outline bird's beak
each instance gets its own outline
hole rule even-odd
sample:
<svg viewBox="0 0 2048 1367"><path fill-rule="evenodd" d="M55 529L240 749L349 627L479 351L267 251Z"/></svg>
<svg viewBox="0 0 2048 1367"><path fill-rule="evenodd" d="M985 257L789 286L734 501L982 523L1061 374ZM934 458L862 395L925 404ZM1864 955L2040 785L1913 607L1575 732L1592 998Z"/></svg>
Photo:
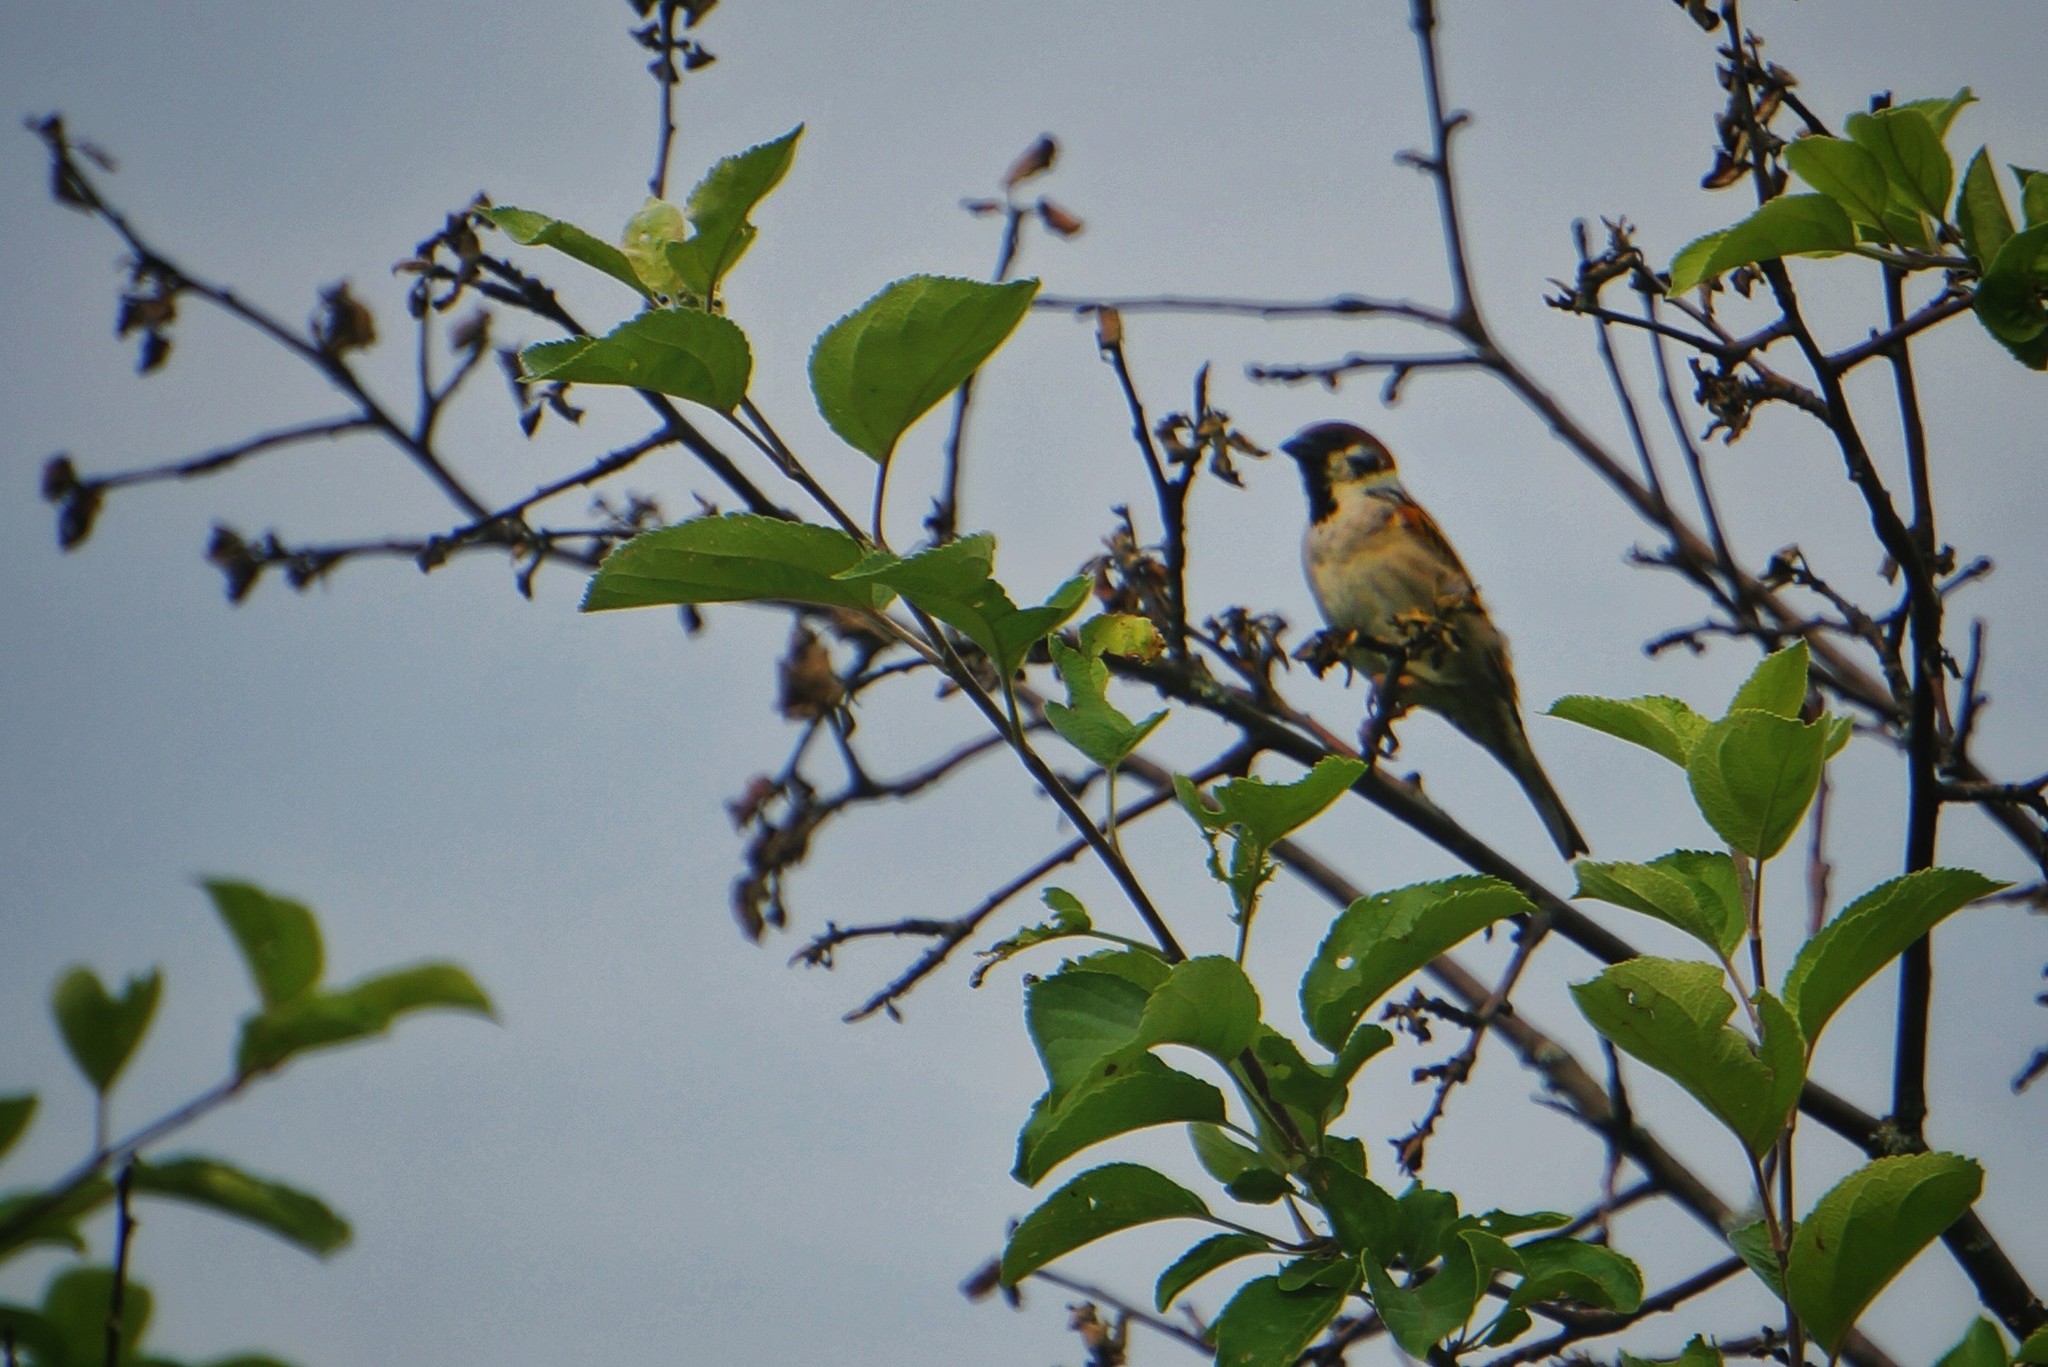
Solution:
<svg viewBox="0 0 2048 1367"><path fill-rule="evenodd" d="M1278 449L1290 457L1299 460L1303 458L1305 454L1303 441L1301 435L1297 435L1279 444Z"/></svg>

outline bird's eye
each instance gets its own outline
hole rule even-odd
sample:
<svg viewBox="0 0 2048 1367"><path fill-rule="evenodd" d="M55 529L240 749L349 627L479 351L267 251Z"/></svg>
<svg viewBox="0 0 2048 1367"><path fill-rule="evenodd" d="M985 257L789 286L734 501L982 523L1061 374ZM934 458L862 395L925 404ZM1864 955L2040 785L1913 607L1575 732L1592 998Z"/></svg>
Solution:
<svg viewBox="0 0 2048 1367"><path fill-rule="evenodd" d="M1351 474L1360 477L1372 474L1381 468L1380 463L1374 453L1364 450L1358 450L1346 456L1346 464Z"/></svg>

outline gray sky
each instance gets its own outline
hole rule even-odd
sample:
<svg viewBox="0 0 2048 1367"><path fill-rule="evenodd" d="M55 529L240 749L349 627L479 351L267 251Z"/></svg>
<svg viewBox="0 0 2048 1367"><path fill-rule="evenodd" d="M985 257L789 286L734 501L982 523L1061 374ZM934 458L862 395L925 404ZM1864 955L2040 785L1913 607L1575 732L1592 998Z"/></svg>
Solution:
<svg viewBox="0 0 2048 1367"><path fill-rule="evenodd" d="M87 548L61 557L33 485L44 457L67 449L89 473L184 455L343 407L314 379L197 306L186 308L168 370L141 382L110 328L120 252L105 231L49 203L38 143L0 138L0 410L6 413L0 673L0 1087L42 1090L46 1110L7 1172L10 1186L65 1167L88 1143L89 1111L45 1019L47 982L77 960L112 978L162 963L169 987L155 1034L115 1101L132 1125L215 1080L249 990L192 877L233 873L305 899L323 914L333 978L428 956L460 958L497 997L504 1023L419 1020L378 1046L311 1059L189 1134L189 1143L322 1192L356 1223L356 1245L324 1267L244 1230L165 1209L151 1213L135 1258L161 1299L155 1345L190 1359L261 1346L313 1367L371 1362L1048 1363L1082 1356L1045 1290L1024 1316L963 1302L953 1287L1036 1199L1007 1178L1015 1132L1040 1085L1008 972L971 994L956 971L912 997L903 1026L836 1021L908 956L889 948L847 954L833 976L783 968L796 936L755 950L733 933L725 902L738 851L720 805L793 737L771 710L779 620L726 610L693 642L662 612L578 618L574 577L552 571L526 604L498 561L352 567L304 597L271 582L233 611L199 553L214 517L304 541L437 525L448 515L401 461L374 443L307 449L244 476L114 498ZM1350 290L1441 299L1440 251L1426 185L1391 159L1423 136L1405 7L1389 3L823 6L731 0L702 29L720 61L686 88L676 192L714 158L808 122L802 149L729 293L755 347L761 404L855 503L869 469L815 418L801 376L816 331L899 274L987 270L993 233L957 210L1043 129L1066 144L1046 190L1089 222L1072 243L1031 242L1024 265L1062 294L1178 289L1303 298ZM346 276L396 339L403 312L387 267L479 188L608 234L640 203L652 149L652 96L619 4L120 4L0 5L0 88L17 114L57 110L122 161L108 190L171 255L295 320ZM1154 411L1182 405L1195 367L1213 359L1218 403L1269 444L1308 420L1344 415L1382 432L1488 592L1534 709L1565 692L1673 692L1718 709L1752 656L1644 659L1641 641L1700 612L1675 582L1623 564L1640 531L1530 417L1477 380L1418 378L1391 411L1368 383L1333 395L1248 385L1244 362L1318 360L1400 338L1373 328L1131 320L1128 349ZM1700 37L1668 3L1447 4L1450 98L1476 115L1460 149L1480 281L1500 332L1601 432L1621 437L1585 330L1538 301L1570 263L1570 219L1627 213L1657 257L1740 213L1738 197L1700 194L1716 97ZM2042 387L1964 320L1920 349L1947 536L2000 569L1956 608L1999 624L1981 753L2012 777L2039 772L2048 662L2039 635ZM1033 318L981 386L968 520L1005 536L1000 572L1020 593L1043 592L1095 549L1112 503L1145 497L1118 396L1082 323ZM1882 87L1908 96L1977 88L1954 141L2039 165L2048 117L2036 0L1952 6L1757 3L1753 16L1814 107L1836 117ZM2036 1168L2048 1088L2014 1100L2004 1084L2048 1026L2030 1000L2047 950L2037 921L1995 909L1965 916L1940 938L1935 1138L1990 1162L1993 1224L2039 1287L2048 1277ZM1061 838L1020 774L996 760L926 807L864 817L829 832L792 891L799 926L959 911ZM1774 412L1714 462L1742 550L1758 558L1795 538L1832 575L1881 602L1871 541L1836 458L1806 425ZM1532 1084L1493 1049L1432 1152L1430 1178L1484 1204L1570 1205L1594 1195L1595 1147L1523 1099ZM1638 858L1708 837L1667 767L1541 719L1534 739L1601 856ZM1291 470L1252 468L1246 493L1207 487L1198 501L1198 595L1314 617L1293 553L1301 516ZM463 471L496 498L640 434L635 403L588 393L589 419L525 443L488 375L449 429ZM1560 889L1570 884L1502 772L1428 719L1403 733L1435 796ZM1901 813L1896 762L1862 742L1838 766L1837 888L1852 893L1895 871ZM1362 806L1325 817L1311 841L1373 888L1453 872L1449 859ZM1908 1362L1951 1344L1970 1316L1962 1278L1935 1254L1868 1326ZM1204 948L1228 935L1189 829L1164 823L1132 836L1148 878ZM1855 1004L1820 1055L1820 1078L1882 1110L1888 985ZM1278 1014L1329 911L1282 887L1256 959ZM1401 1074L1443 1052L1410 1050L1372 1075L1353 1114L1378 1163L1426 1102ZM1187 1234L1169 1229L1092 1250L1074 1266L1139 1297ZM1643 1219L1620 1227L1656 1283L1712 1261L1710 1239L1687 1223ZM1679 1149L1736 1193L1728 1145L1649 1077L1636 1085ZM915 688L868 722L879 752L908 766L931 735L932 704ZM1590 965L1560 946L1522 1009L1570 1040L1589 1041L1560 985ZM2016 851L1964 814L1946 828L1943 859L2024 877ZM906 535L936 464L936 422L913 432L892 482ZM633 478L679 513L713 483L671 455ZM624 317L618 287L566 265L552 273L584 317ZM1859 336L1875 284L1821 297L1833 341ZM408 344L387 340L366 367L394 396L407 393ZM1809 1194L1851 1161L1824 1137L1801 1160ZM1301 679L1299 693L1345 730L1360 699ZM1161 752L1192 764L1210 733L1176 720ZM34 1296L47 1261L0 1277L0 1298ZM1762 1301L1730 1293L1716 1328L1760 1320ZM1188 1168L1175 1135L1121 1150ZM1061 881L1114 909L1105 881L1084 869Z"/></svg>

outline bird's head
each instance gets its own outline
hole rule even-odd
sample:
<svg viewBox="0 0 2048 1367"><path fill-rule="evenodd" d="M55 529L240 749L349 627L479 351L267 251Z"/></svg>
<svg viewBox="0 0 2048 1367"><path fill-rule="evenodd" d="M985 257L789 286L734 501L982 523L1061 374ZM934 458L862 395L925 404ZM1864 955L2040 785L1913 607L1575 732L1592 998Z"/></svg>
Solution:
<svg viewBox="0 0 2048 1367"><path fill-rule="evenodd" d="M1280 445L1280 449L1295 460L1301 471L1311 506L1311 516L1318 521L1335 510L1337 493L1349 487L1385 485L1398 478L1394 458L1382 442L1354 424L1332 421L1308 426Z"/></svg>

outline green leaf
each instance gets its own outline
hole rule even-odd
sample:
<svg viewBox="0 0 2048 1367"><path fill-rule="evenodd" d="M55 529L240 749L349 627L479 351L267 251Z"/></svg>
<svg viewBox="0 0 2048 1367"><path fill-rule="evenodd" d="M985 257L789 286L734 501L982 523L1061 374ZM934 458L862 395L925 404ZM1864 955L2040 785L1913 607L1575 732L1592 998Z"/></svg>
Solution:
<svg viewBox="0 0 2048 1367"><path fill-rule="evenodd" d="M1433 1277L1406 1288L1395 1283L1376 1257L1368 1253L1363 1260L1374 1307L1401 1349L1411 1357L1425 1360L1439 1343L1465 1326L1485 1291L1485 1281L1469 1246L1462 1239L1452 1238L1443 1255L1443 1263Z"/></svg>
<svg viewBox="0 0 2048 1367"><path fill-rule="evenodd" d="M1260 1023L1260 1003L1255 989L1241 967L1231 958L1219 955L1193 958L1175 965L1166 982L1156 989L1145 1004L1135 1040L1146 1049L1166 1044L1185 1045L1228 1065L1251 1046Z"/></svg>
<svg viewBox="0 0 2048 1367"><path fill-rule="evenodd" d="M1347 1086L1366 1062L1391 1046L1394 1042L1392 1034L1381 1026L1360 1023L1353 1031L1331 1065L1331 1079L1340 1087Z"/></svg>
<svg viewBox="0 0 2048 1367"><path fill-rule="evenodd" d="M581 609L588 612L647 606L734 601L791 601L875 611L889 604L894 592L870 582L843 582L834 577L861 559L860 543L838 529L749 514L697 518L635 537L609 555L589 583Z"/></svg>
<svg viewBox="0 0 2048 1367"><path fill-rule="evenodd" d="M103 1178L89 1178L52 1203L50 1191L37 1188L0 1194L0 1262L22 1248L42 1245L63 1247L82 1254L86 1246L76 1227L77 1222L111 1201L115 1192L111 1182Z"/></svg>
<svg viewBox="0 0 2048 1367"><path fill-rule="evenodd" d="M1000 1267L1002 1283L1009 1287L1064 1254L1113 1233L1152 1222L1180 1218L1210 1219L1208 1207L1194 1194L1149 1167L1118 1162L1086 1171L1059 1188L1017 1226L1005 1246Z"/></svg>
<svg viewBox="0 0 2048 1367"><path fill-rule="evenodd" d="M105 1362L114 1274L110 1267L77 1267L58 1274L46 1287L41 1311L61 1347L61 1362L69 1367L94 1367ZM123 1288L118 1361L123 1365L130 1363L151 1317L152 1296L146 1287L129 1278Z"/></svg>
<svg viewBox="0 0 2048 1367"><path fill-rule="evenodd" d="M1767 1026L1761 1054L1744 1036L1725 1024L1736 1006L1723 985L1720 969L1704 963L1642 957L1614 965L1595 978L1570 988L1582 1012L1603 1038L1676 1082L1740 1137L1753 1157L1761 1157L1775 1141L1803 1083L1803 1048L1794 1019L1767 992L1758 996L1756 1005Z"/></svg>
<svg viewBox="0 0 2048 1367"><path fill-rule="evenodd" d="M1696 1335L1688 1341L1680 1356L1670 1359L1648 1360L1624 1353L1620 1356L1623 1367L1723 1367L1723 1358L1720 1351L1700 1336Z"/></svg>
<svg viewBox="0 0 2048 1367"><path fill-rule="evenodd" d="M1784 1001L1797 1017L1810 1051L1833 1014L1867 981L1950 914L2008 885L1970 870L1933 867L1881 883L1839 913L1802 946L1783 982Z"/></svg>
<svg viewBox="0 0 2048 1367"><path fill-rule="evenodd" d="M508 206L496 206L483 211L485 217L519 244L553 248L616 279L644 297L652 296L640 279L631 262L620 249L565 221L532 211Z"/></svg>
<svg viewBox="0 0 2048 1367"><path fill-rule="evenodd" d="M1547 713L1593 729L1656 752L1682 768L1686 766L1692 747L1707 727L1709 721L1677 698L1655 695L1623 700L1574 695L1558 699Z"/></svg>
<svg viewBox="0 0 2048 1367"><path fill-rule="evenodd" d="M1027 311L1039 284L1033 279L1002 284L920 275L895 282L826 330L817 341L809 365L813 393L825 421L850 445L885 466L904 431L975 372L1011 333Z"/></svg>
<svg viewBox="0 0 2048 1367"><path fill-rule="evenodd" d="M701 300L713 299L722 280L756 239L758 229L747 220L754 207L779 184L789 168L804 127L800 124L786 135L718 161L691 192L685 213L693 231L686 241L668 241L663 248L666 264L686 289Z"/></svg>
<svg viewBox="0 0 2048 1367"><path fill-rule="evenodd" d="M1965 1213L1981 1192L1983 1175L1980 1166L1967 1158L1936 1152L1879 1158L1852 1173L1824 1195L1800 1224L1791 1248L1787 1281L1790 1303L1811 1334L1832 1355L1855 1321L1875 1297L1929 1243Z"/></svg>
<svg viewBox="0 0 2048 1367"><path fill-rule="evenodd" d="M668 260L667 253L670 244L682 241L687 234L687 225L682 210L670 202L650 196L626 224L621 237L622 251L645 291L657 299L694 307L703 301L692 296Z"/></svg>
<svg viewBox="0 0 2048 1367"><path fill-rule="evenodd" d="M1349 1082L1363 1061L1379 1048L1371 1035L1353 1034L1358 1044L1356 1061L1347 1063L1345 1054L1323 1068L1308 1062L1292 1039L1260 1023L1250 1049L1265 1072L1270 1095L1292 1110L1298 1125L1313 1143L1327 1123L1345 1110ZM1370 1026L1360 1026L1360 1032L1373 1030Z"/></svg>
<svg viewBox="0 0 2048 1367"><path fill-rule="evenodd" d="M1824 136L1802 137L1785 146L1784 159L1795 174L1839 204L1856 222L1882 229L1889 196L1885 167L1871 151L1852 141Z"/></svg>
<svg viewBox="0 0 2048 1367"><path fill-rule="evenodd" d="M1696 289L1711 276L1706 267L1718 251L1729 230L1723 229L1696 238L1680 250L1669 269L1669 292L1673 295L1681 295Z"/></svg>
<svg viewBox="0 0 2048 1367"><path fill-rule="evenodd" d="M1817 789L1831 732L1824 719L1807 725L1766 711L1736 710L1709 726L1695 746L1686 769L1696 805L1715 831L1738 851L1765 860L1779 853L1801 820Z"/></svg>
<svg viewBox="0 0 2048 1367"><path fill-rule="evenodd" d="M1894 199L1910 208L1939 219L1946 209L1953 180L1953 165L1928 117L1918 109L1895 108L1871 113L1850 114L1844 128L1852 140L1872 153L1884 170Z"/></svg>
<svg viewBox="0 0 2048 1367"><path fill-rule="evenodd" d="M1784 1295L1782 1279L1766 1222L1760 1218L1728 1230L1725 1237L1731 1248L1750 1270L1782 1301Z"/></svg>
<svg viewBox="0 0 2048 1367"><path fill-rule="evenodd" d="M1122 978L1142 988L1148 993L1163 983L1170 975L1172 966L1157 951L1142 947L1125 947L1098 951L1063 964L1060 971L1081 971L1106 974Z"/></svg>
<svg viewBox="0 0 2048 1367"><path fill-rule="evenodd" d="M135 1164L132 1187L137 1192L183 1201L253 1224L310 1253L324 1257L345 1245L351 1236L348 1224L319 1198L284 1184L258 1178L223 1162L197 1156L184 1156L152 1162Z"/></svg>
<svg viewBox="0 0 2048 1367"><path fill-rule="evenodd" d="M161 994L162 980L158 970L129 978L119 998L112 997L91 969L77 966L58 979L52 991L52 1010L60 1033L74 1063L99 1094L107 1093L146 1032Z"/></svg>
<svg viewBox="0 0 2048 1367"><path fill-rule="evenodd" d="M1223 1095L1207 1082L1170 1068L1142 1051L1131 1057L1114 1057L1098 1063L1091 1076L1057 1099L1051 1093L1039 1100L1020 1135L1018 1155L1012 1176L1026 1185L1034 1185L1066 1158L1102 1140L1146 1127L1177 1122L1221 1122L1226 1115Z"/></svg>
<svg viewBox="0 0 2048 1367"><path fill-rule="evenodd" d="M868 555L838 576L852 585L869 585L902 594L912 604L965 635L987 654L999 674L1007 678L1020 667L1031 648L1065 623L1084 603L1092 586L1088 576L1077 576L1060 586L1043 605L1019 610L1003 587L989 577L995 548L994 538L984 532L902 559L882 551Z"/></svg>
<svg viewBox="0 0 2048 1367"><path fill-rule="evenodd" d="M1212 1329L1218 1367L1290 1367L1335 1317L1350 1293L1348 1288L1311 1283L1298 1291L1282 1290L1278 1275L1254 1279L1240 1288L1214 1321Z"/></svg>
<svg viewBox="0 0 2048 1367"><path fill-rule="evenodd" d="M1136 1038L1151 991L1120 976L1070 967L1031 984L1025 993L1026 1028L1040 1057L1055 1100L1088 1079L1100 1060L1128 1049Z"/></svg>
<svg viewBox="0 0 2048 1367"><path fill-rule="evenodd" d="M2048 224L2048 173L2014 166L2013 170L2021 185L2023 218L2027 228Z"/></svg>
<svg viewBox="0 0 2048 1367"><path fill-rule="evenodd" d="M28 1126L38 1105L38 1098L33 1094L26 1093L0 1097L0 1160L3 1160Z"/></svg>
<svg viewBox="0 0 2048 1367"><path fill-rule="evenodd" d="M1946 97L1930 97L1898 102L1893 108L1917 111L1925 117L1938 137L1945 138L1954 119L1964 107L1979 102L1971 87L1965 86L1953 95Z"/></svg>
<svg viewBox="0 0 2048 1367"><path fill-rule="evenodd" d="M1192 785L1181 801L1200 824L1211 830L1222 830L1240 826L1255 844L1266 849L1313 820L1343 795L1363 775L1366 766L1359 760L1327 755L1299 779L1288 783L1272 783L1250 777L1229 780L1212 789L1213 805L1191 799Z"/></svg>
<svg viewBox="0 0 2048 1367"><path fill-rule="evenodd" d="M1311 1158L1302 1166L1301 1176L1329 1221L1333 1235L1347 1253L1367 1252L1384 1260L1392 1260L1403 1252L1404 1212L1397 1201L1370 1179L1330 1157Z"/></svg>
<svg viewBox="0 0 2048 1367"><path fill-rule="evenodd" d="M442 1009L459 1010L490 1017L493 1012L487 997L464 970L451 964L424 964L375 976L334 992L311 992L244 1020L235 1069L242 1076L277 1067L300 1052L354 1041L385 1033L399 1016L423 1010Z"/></svg>
<svg viewBox="0 0 2048 1367"><path fill-rule="evenodd" d="M1736 693L1729 706L1729 711L1757 710L1788 719L1798 719L1807 695L1810 655L1808 644L1801 640L1764 658Z"/></svg>
<svg viewBox="0 0 2048 1367"><path fill-rule="evenodd" d="M1068 692L1069 704L1047 703L1044 707L1046 718L1055 731L1102 769L1115 769L1168 717L1166 710L1156 712L1137 723L1107 701L1108 670L1100 658L1069 647L1055 637L1049 642L1052 659Z"/></svg>
<svg viewBox="0 0 2048 1367"><path fill-rule="evenodd" d="M2007 1367L2010 1360L1997 1322L1985 1316L1979 1316L1960 1342L1935 1362L1934 1367Z"/></svg>
<svg viewBox="0 0 2048 1367"><path fill-rule="evenodd" d="M1109 654L1143 660L1155 659L1166 649L1163 638L1155 625L1144 617L1126 613L1106 613L1086 621L1079 630L1080 648L1090 656Z"/></svg>
<svg viewBox="0 0 2048 1367"><path fill-rule="evenodd" d="M21 1306L0 1302L0 1332L11 1338L21 1359L41 1367L46 1363L56 1367L64 1367L65 1360L63 1343L55 1327L40 1312Z"/></svg>
<svg viewBox="0 0 2048 1367"><path fill-rule="evenodd" d="M1302 1012L1314 1038L1334 1052L1345 1044L1362 1015L1403 979L1482 928L1498 920L1534 911L1526 896L1507 884L1491 877L1466 876L1401 888L1357 900L1337 918L1306 972L1301 987Z"/></svg>
<svg viewBox="0 0 2048 1367"><path fill-rule="evenodd" d="M1224 1233L1209 1237L1189 1249L1160 1275L1155 1288L1155 1307L1163 1314L1179 1296L1208 1274L1233 1261L1272 1251L1264 1238L1240 1233Z"/></svg>
<svg viewBox="0 0 2048 1367"><path fill-rule="evenodd" d="M1677 850L1647 864L1605 863L1581 860L1574 865L1578 883L1574 896L1599 900L1652 916L1697 938L1723 957L1733 952L1745 933L1746 921L1733 861L1728 854Z"/></svg>
<svg viewBox="0 0 2048 1367"><path fill-rule="evenodd" d="M1243 1178L1249 1172L1263 1172L1280 1175L1275 1160L1256 1150L1239 1143L1217 1124L1197 1123L1186 1127L1190 1143L1200 1164L1209 1175L1227 1187Z"/></svg>
<svg viewBox="0 0 2048 1367"><path fill-rule="evenodd" d="M2038 269L2048 249L2048 222L2017 232L2003 243L1980 281L1974 307L1981 324L2017 355L2022 347L2036 343L2048 328L2048 311L2041 302ZM2032 368L2044 368L2028 360Z"/></svg>
<svg viewBox="0 0 2048 1367"><path fill-rule="evenodd" d="M2016 1352L2014 1359L2015 1364L2037 1364L2048 1363L2048 1326L2031 1333Z"/></svg>
<svg viewBox="0 0 2048 1367"><path fill-rule="evenodd" d="M323 947L315 916L304 904L269 893L249 883L210 878L201 882L238 947L265 1008L278 1006L316 985L323 971Z"/></svg>
<svg viewBox="0 0 2048 1367"><path fill-rule="evenodd" d="M692 308L659 308L643 311L601 338L582 337L528 346L519 356L527 380L616 385L674 396L728 413L746 397L751 373L752 355L745 334L727 318Z"/></svg>
<svg viewBox="0 0 2048 1367"><path fill-rule="evenodd" d="M1854 225L1842 207L1826 194L1785 195L1765 203L1745 219L1725 230L1702 260L1696 256L1673 264L1673 292L1682 292L1694 284L1737 267L1786 256L1834 254L1852 249L1858 241ZM1683 284L1680 270L1684 266Z"/></svg>
<svg viewBox="0 0 2048 1367"><path fill-rule="evenodd" d="M1955 207L1955 219L1962 233L1966 249L1981 268L1988 267L2004 244L2014 234L2014 225L1986 148L1980 148L1967 166Z"/></svg>
<svg viewBox="0 0 2048 1367"><path fill-rule="evenodd" d="M1643 1302L1644 1288L1641 1271L1629 1258L1606 1247L1571 1238L1549 1237L1514 1245L1514 1252L1523 1264L1523 1279L1512 1293L1511 1304L1517 1307L1566 1297L1627 1315L1635 1312Z"/></svg>
<svg viewBox="0 0 2048 1367"><path fill-rule="evenodd" d="M1093 923L1085 908L1073 894L1064 889L1052 887L1044 890L1042 898L1053 914L1047 921L1022 928L977 953L979 962L970 978L970 986L978 988L995 966L1023 951L1051 941L1085 936L1093 932Z"/></svg>

